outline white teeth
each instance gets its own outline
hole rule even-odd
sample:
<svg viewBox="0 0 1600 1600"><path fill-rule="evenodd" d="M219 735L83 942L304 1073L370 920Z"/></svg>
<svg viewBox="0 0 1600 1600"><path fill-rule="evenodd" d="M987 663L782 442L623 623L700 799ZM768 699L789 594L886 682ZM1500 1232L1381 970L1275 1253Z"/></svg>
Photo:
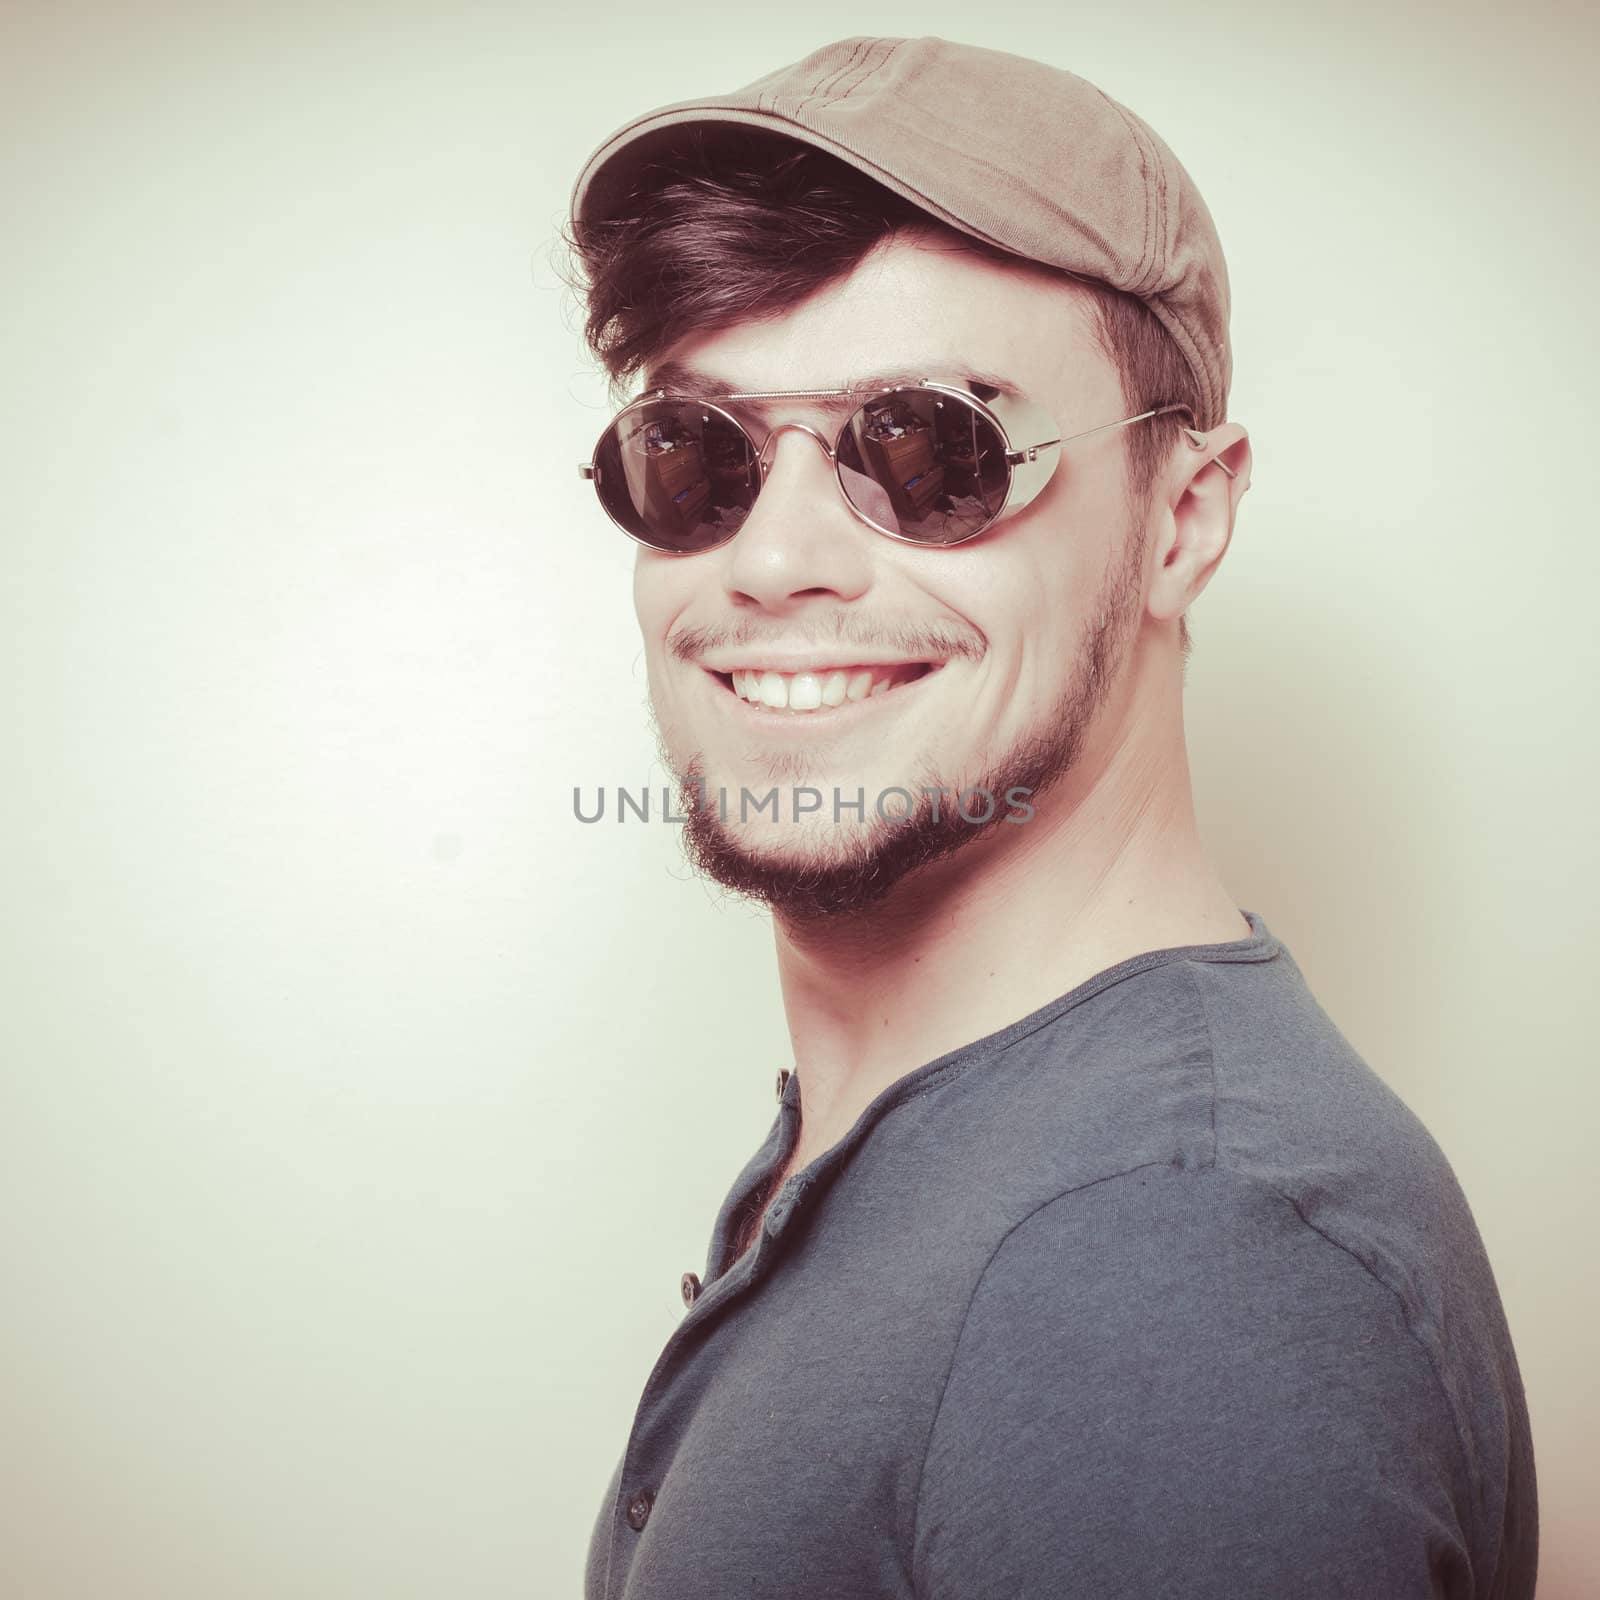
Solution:
<svg viewBox="0 0 1600 1600"><path fill-rule="evenodd" d="M817 677L810 673L802 673L795 676L789 686L788 704L790 709L798 711L814 710L822 704L822 694L821 685Z"/></svg>
<svg viewBox="0 0 1600 1600"><path fill-rule="evenodd" d="M734 692L749 702L775 710L808 713L829 710L847 702L885 694L897 684L891 668L861 668L852 672L838 669L825 673L805 672L789 674L751 669L735 669L730 674ZM875 677L875 671L885 675Z"/></svg>

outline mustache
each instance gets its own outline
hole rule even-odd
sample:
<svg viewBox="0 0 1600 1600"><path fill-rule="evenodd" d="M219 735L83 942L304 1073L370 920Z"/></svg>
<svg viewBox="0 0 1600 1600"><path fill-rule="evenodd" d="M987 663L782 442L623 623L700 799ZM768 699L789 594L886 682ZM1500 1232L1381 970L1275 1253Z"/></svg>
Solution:
<svg viewBox="0 0 1600 1600"><path fill-rule="evenodd" d="M885 623L841 613L830 628L819 629L814 625L792 624L779 631L750 622L683 628L669 635L665 645L669 656L689 664L711 650L797 644L828 650L857 647L907 660L979 660L986 653L987 641L977 631L946 624Z"/></svg>

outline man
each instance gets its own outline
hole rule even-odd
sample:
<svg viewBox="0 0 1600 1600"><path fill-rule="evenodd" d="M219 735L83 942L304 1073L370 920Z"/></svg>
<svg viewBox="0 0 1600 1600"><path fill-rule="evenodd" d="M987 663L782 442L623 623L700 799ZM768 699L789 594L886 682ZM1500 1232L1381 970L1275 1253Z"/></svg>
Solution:
<svg viewBox="0 0 1600 1600"><path fill-rule="evenodd" d="M795 1066L778 1076L778 1118L716 1215L704 1276L684 1274L685 1315L652 1372L592 1532L587 1600L675 1597L1315 1597L1532 1596L1537 1542L1534 1464L1521 1380L1493 1276L1467 1203L1439 1146L1343 1039L1259 914L1237 909L1197 836L1182 731L1186 612L1223 559L1252 467L1246 430L1226 418L1228 285L1212 221L1189 176L1146 124L1077 77L1015 56L928 39L850 38L735 91L637 118L594 152L573 193L573 235L587 279L590 341L614 379L644 379L584 464L607 517L638 543L635 591L662 751L682 783L690 852L708 876L771 907Z"/></svg>

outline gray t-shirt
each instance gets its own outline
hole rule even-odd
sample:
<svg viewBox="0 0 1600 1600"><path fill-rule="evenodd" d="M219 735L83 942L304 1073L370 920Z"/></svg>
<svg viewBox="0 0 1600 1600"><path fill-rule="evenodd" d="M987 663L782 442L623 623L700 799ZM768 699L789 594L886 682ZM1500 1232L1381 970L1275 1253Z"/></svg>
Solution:
<svg viewBox="0 0 1600 1600"><path fill-rule="evenodd" d="M843 1139L783 1185L753 1247L723 1271L738 1217L796 1146L801 1080L784 1078L778 1118L716 1215L702 1286L651 1372L594 1528L585 1572L585 1600L906 1600L1285 1600L1527 1599L1533 1595L1538 1540L1535 1468L1522 1382L1490 1263L1451 1165L1417 1118L1357 1055L1313 997L1294 959L1253 911L1250 939L1146 952L1111 967L1015 1023L915 1070L878 1095Z"/></svg>

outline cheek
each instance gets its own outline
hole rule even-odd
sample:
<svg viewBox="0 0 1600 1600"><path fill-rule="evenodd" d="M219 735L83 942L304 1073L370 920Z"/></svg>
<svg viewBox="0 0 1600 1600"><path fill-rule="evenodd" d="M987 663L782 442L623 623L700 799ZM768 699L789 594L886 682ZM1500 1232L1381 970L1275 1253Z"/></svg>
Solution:
<svg viewBox="0 0 1600 1600"><path fill-rule="evenodd" d="M634 566L633 599L635 615L648 657L653 663L662 655L664 640L684 613L696 589L691 576L665 558L642 553Z"/></svg>
<svg viewBox="0 0 1600 1600"><path fill-rule="evenodd" d="M1002 741L1019 736L1040 718L1052 712L1073 669L1075 646L1091 600L1086 590L1099 579L1091 560L1083 551L1069 553L1061 549L1062 529L1047 530L1056 547L1048 552L1020 549L1007 554L1021 559L966 562L964 572L951 571L939 587L939 597L981 631L987 642L987 656L981 667L981 686L973 704L974 714Z"/></svg>
<svg viewBox="0 0 1600 1600"><path fill-rule="evenodd" d="M633 588L634 611L641 645L646 692L654 717L673 720L671 705L675 681L665 641L679 623L685 607L675 585L665 574L648 570L645 563L636 564ZM639 662L631 670L637 674Z"/></svg>
<svg viewBox="0 0 1600 1600"><path fill-rule="evenodd" d="M668 575L661 565L661 558L652 556L642 550L636 553L632 582L634 608L642 629L648 637L652 620L663 612L669 586Z"/></svg>
<svg viewBox="0 0 1600 1600"><path fill-rule="evenodd" d="M1055 639L1070 636L1083 578L1062 555L1046 562L1018 543L1003 562L993 556L978 560L979 551L940 573L938 587L928 586L939 602L981 632L987 643L992 665L1015 675L1015 663L1040 644L1055 649Z"/></svg>

